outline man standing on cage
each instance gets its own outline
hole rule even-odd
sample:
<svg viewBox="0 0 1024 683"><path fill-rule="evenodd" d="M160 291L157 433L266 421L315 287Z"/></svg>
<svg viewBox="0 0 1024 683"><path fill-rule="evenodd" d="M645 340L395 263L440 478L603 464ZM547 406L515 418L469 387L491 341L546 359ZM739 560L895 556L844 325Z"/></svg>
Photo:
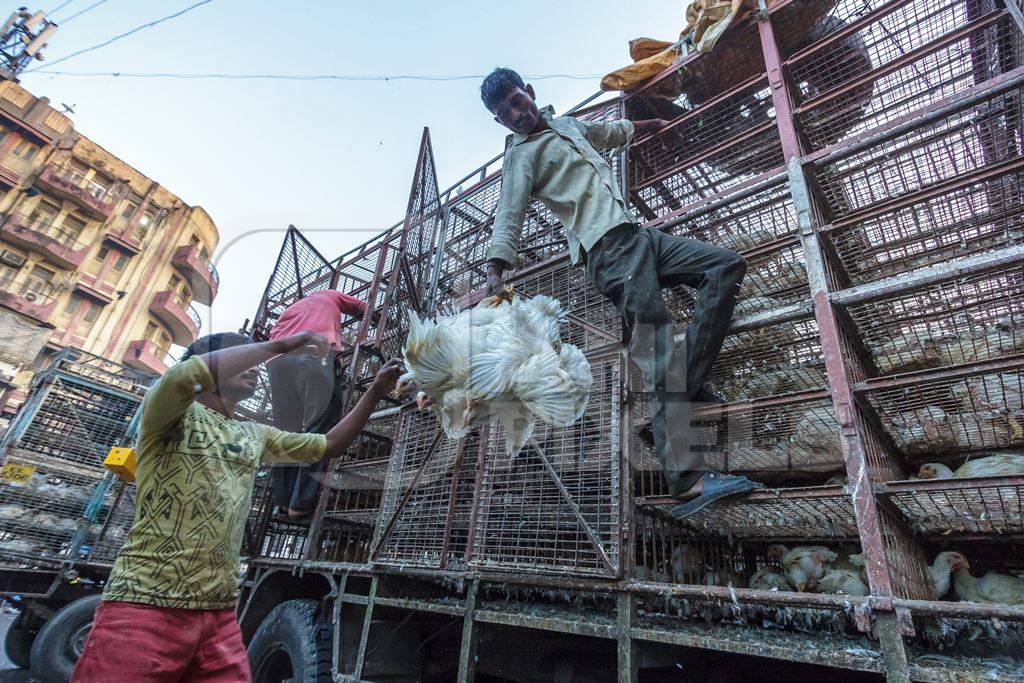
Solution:
<svg viewBox="0 0 1024 683"><path fill-rule="evenodd" d="M113 681L250 681L250 670L236 615L240 553L256 472L261 464L318 460L340 456L359 435L376 404L394 388L403 365L398 359L384 363L365 395L337 425L324 434L285 432L269 426L234 419L236 405L254 393L258 376L257 365L282 354L324 355L328 350L328 341L307 331L259 344L240 334L221 333L200 338L187 349L181 362L168 370L147 393L141 408L137 446L136 520L119 552L72 679L76 683L109 683Z"/></svg>
<svg viewBox="0 0 1024 683"><path fill-rule="evenodd" d="M362 317L366 307L363 301L337 291L324 290L309 294L286 308L269 333L269 339L282 339L301 331L310 331L328 340L330 350L327 357L298 354L283 356L268 363L272 406L275 426L286 431L325 434L340 421L346 382L346 372L339 360L342 344L340 335L341 321L344 316ZM308 520L315 508L326 464L322 459L313 463L292 463L272 468L273 501L281 518L296 521Z"/></svg>
<svg viewBox="0 0 1024 683"><path fill-rule="evenodd" d="M539 199L558 217L565 229L572 264L583 262L594 287L617 306L623 318L623 336L631 359L641 370L651 412L654 439L671 495L687 501L673 512L678 518L694 514L721 498L748 493L763 486L741 477L706 470L695 427L693 409L695 403L722 403L705 385L727 331L747 263L737 253L702 242L641 227L626 205L609 165L596 150L615 150L627 146L635 133L655 133L667 123L660 120L595 122L555 116L550 108L537 109L535 91L514 71L500 67L487 76L481 87L481 99L496 121L513 132L512 143L505 153L500 198L494 217L492 238L486 254L488 289L494 295L503 288L503 271L516 266L523 221L530 198ZM683 342L675 343L673 320L663 301L661 289L682 284L695 288L699 295Z"/></svg>

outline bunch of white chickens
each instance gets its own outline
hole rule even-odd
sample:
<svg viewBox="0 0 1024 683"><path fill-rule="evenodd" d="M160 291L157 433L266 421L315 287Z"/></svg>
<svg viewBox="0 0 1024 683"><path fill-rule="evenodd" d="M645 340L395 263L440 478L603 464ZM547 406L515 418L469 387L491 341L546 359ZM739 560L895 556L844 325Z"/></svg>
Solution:
<svg viewBox="0 0 1024 683"><path fill-rule="evenodd" d="M547 296L539 296L526 300L516 297L491 297L474 308L422 321L414 312L409 312L410 328L403 355L407 371L400 379L400 388L414 385L420 388L419 400L428 397L446 435L455 440L493 418L499 418L505 429L507 453L513 457L521 451L532 435L536 418L551 426L569 426L581 417L587 405L593 382L590 366L582 351L574 345L560 343L559 332L564 313L558 300Z"/></svg>

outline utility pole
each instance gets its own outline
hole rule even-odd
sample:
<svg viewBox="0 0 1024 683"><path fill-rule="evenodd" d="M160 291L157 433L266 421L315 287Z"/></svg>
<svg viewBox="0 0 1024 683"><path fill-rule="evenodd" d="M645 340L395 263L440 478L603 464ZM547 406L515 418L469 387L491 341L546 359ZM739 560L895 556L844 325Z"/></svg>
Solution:
<svg viewBox="0 0 1024 683"><path fill-rule="evenodd" d="M47 46L47 41L57 29L57 25L46 18L46 13L42 11L31 12L25 7L20 7L10 15L0 30L0 79L18 81L18 76L29 64L34 59L43 60L42 49Z"/></svg>

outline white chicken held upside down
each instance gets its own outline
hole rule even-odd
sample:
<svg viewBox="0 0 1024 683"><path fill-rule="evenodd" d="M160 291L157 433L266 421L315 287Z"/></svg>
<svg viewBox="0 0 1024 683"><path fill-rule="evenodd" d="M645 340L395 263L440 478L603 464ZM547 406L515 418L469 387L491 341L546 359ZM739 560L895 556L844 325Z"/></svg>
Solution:
<svg viewBox="0 0 1024 683"><path fill-rule="evenodd" d="M588 402L593 379L589 364L580 348L559 342L559 327L564 314L558 301L549 296L538 296L528 300L515 297L510 301L494 296L476 307L453 315L442 315L433 320L421 320L410 311L410 329L403 355L408 372L400 378L400 385L417 384L425 395L416 400L423 406L427 397L447 436L458 439L493 417L500 419L506 431L506 448L510 457L518 454L532 435L535 418L553 426L569 426L581 417Z"/></svg>

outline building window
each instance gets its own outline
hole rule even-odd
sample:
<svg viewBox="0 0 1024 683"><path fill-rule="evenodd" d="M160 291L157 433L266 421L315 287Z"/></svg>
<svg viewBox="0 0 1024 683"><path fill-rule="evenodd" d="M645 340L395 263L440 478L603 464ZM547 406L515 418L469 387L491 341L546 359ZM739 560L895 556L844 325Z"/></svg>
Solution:
<svg viewBox="0 0 1024 683"><path fill-rule="evenodd" d="M60 316L63 323L67 326L80 312L82 316L77 328L73 331L83 334L87 334L92 328L99 315L100 309L99 305L77 294L73 294Z"/></svg>
<svg viewBox="0 0 1024 683"><path fill-rule="evenodd" d="M95 173L92 178L88 180L87 189L93 196L99 200L103 200L109 192L113 182L105 176L99 173Z"/></svg>
<svg viewBox="0 0 1024 683"><path fill-rule="evenodd" d="M21 295L33 300L40 296L48 296L52 290L53 279L55 275L55 271L49 269L35 264L22 286Z"/></svg>
<svg viewBox="0 0 1024 683"><path fill-rule="evenodd" d="M142 229L147 230L156 226L158 216L157 215L157 210L151 206L146 208L142 216L139 220L139 225Z"/></svg>
<svg viewBox="0 0 1024 683"><path fill-rule="evenodd" d="M30 160L35 156L39 149L40 148L36 145L23 138L16 144L12 151L13 155L26 161Z"/></svg>
<svg viewBox="0 0 1024 683"><path fill-rule="evenodd" d="M79 238L85 229L87 224L85 220L72 214L67 214L63 220L61 228L62 237L61 241L68 246L72 246Z"/></svg>
<svg viewBox="0 0 1024 683"><path fill-rule="evenodd" d="M14 250L8 249L0 249L4 258L0 260L0 290L8 291L11 287L18 274L23 267L26 259L25 255ZM20 266L12 265L19 262L18 261L22 262ZM11 263L6 262L10 259Z"/></svg>
<svg viewBox="0 0 1024 683"><path fill-rule="evenodd" d="M141 206L143 199L140 195L133 194L125 200L125 204L121 213L121 217L126 220L130 220L134 216Z"/></svg>
<svg viewBox="0 0 1024 683"><path fill-rule="evenodd" d="M99 274L111 250L106 246L102 246L86 264L85 263L84 269L86 273L95 277Z"/></svg>
<svg viewBox="0 0 1024 683"><path fill-rule="evenodd" d="M103 280L108 284L115 286L119 282L130 259L126 254L119 252L111 267L104 276Z"/></svg>
<svg viewBox="0 0 1024 683"><path fill-rule="evenodd" d="M152 342L155 348L153 354L162 360L169 352L172 340L171 335L161 326L150 320L147 324L144 336L145 339Z"/></svg>
<svg viewBox="0 0 1024 683"><path fill-rule="evenodd" d="M34 229L43 230L52 226L59 212L59 207L45 200L41 200L32 210L28 218L29 227Z"/></svg>
<svg viewBox="0 0 1024 683"><path fill-rule="evenodd" d="M89 170L89 166L84 162L76 158L72 158L67 161L66 168L69 177L76 182L80 182L85 179L86 174Z"/></svg>

